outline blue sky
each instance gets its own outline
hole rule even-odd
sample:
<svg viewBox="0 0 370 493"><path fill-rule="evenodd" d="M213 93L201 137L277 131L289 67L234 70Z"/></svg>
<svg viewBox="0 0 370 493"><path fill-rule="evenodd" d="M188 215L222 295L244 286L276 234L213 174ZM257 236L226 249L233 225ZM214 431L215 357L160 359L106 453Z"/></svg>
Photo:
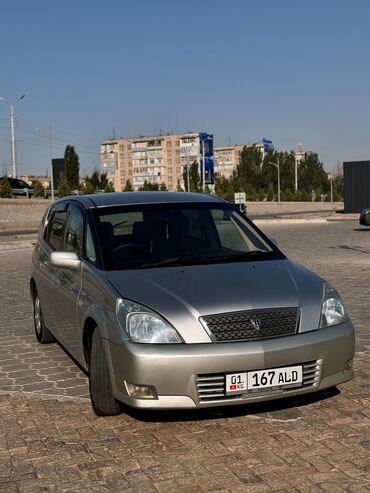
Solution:
<svg viewBox="0 0 370 493"><path fill-rule="evenodd" d="M317 152L329 172L340 161L355 159L370 159L370 3L366 0L218 0L181 2L174 0L143 1L21 0L2 0L1 5L0 30L0 95L12 102L25 93L26 97L16 105L17 129L18 173L44 174L48 163L48 140L38 129L47 130L49 124L53 130L54 157L61 157L67 144L75 144L81 163L81 173L90 172L99 165L99 142L114 133L122 137L192 130L208 131L214 134L215 145L256 142L264 137L272 139L277 150L291 150L301 141L304 149ZM6 163L10 172L10 152L9 109L3 102L0 106L0 175Z"/></svg>

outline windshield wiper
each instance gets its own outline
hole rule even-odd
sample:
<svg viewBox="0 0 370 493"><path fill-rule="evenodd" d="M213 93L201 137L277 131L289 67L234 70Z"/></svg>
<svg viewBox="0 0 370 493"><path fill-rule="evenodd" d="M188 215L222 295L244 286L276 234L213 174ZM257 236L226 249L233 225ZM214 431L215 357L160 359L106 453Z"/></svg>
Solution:
<svg viewBox="0 0 370 493"><path fill-rule="evenodd" d="M216 261L223 262L236 262L251 258L252 257L258 257L275 253L275 252L272 251L254 250L253 251L245 252L234 255L222 255L218 256L216 255L207 257L203 257L204 262L212 262Z"/></svg>
<svg viewBox="0 0 370 493"><path fill-rule="evenodd" d="M252 250L254 251L245 252L235 255L222 255L204 256L200 255L186 256L179 256L146 262L139 264L135 264L135 268L146 268L163 266L180 265L186 265L194 263L197 264L218 263L223 262L234 262L241 261L248 258L262 256L267 254L271 254L276 253L272 251Z"/></svg>

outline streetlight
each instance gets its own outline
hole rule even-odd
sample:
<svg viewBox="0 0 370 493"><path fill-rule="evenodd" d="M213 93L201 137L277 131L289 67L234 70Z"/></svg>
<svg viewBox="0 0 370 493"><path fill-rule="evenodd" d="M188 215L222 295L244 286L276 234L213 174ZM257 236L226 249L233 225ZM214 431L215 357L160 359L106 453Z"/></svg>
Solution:
<svg viewBox="0 0 370 493"><path fill-rule="evenodd" d="M280 203L280 168L279 163L276 163L269 161L269 164L271 164L277 168L278 176L278 203Z"/></svg>
<svg viewBox="0 0 370 493"><path fill-rule="evenodd" d="M2 101L10 106L11 116L11 121L10 119L11 127L11 138L12 148L11 146L12 152L12 160L13 174L13 178L17 178L16 153L15 128L15 124L14 105L8 102L5 98L0 96L0 101ZM25 97L25 94L24 94L18 98L15 104L17 103Z"/></svg>

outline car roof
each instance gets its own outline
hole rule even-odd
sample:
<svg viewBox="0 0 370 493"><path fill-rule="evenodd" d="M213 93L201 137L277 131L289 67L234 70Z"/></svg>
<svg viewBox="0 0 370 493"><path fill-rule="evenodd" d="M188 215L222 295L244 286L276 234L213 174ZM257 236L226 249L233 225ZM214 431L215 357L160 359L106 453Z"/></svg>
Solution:
<svg viewBox="0 0 370 493"><path fill-rule="evenodd" d="M150 192L119 192L94 194L65 197L61 200L72 199L79 202L86 208L103 207L123 205L148 204L189 203L197 203L201 202L208 203L214 203L227 202L222 199L213 195L199 193L173 192L152 191Z"/></svg>

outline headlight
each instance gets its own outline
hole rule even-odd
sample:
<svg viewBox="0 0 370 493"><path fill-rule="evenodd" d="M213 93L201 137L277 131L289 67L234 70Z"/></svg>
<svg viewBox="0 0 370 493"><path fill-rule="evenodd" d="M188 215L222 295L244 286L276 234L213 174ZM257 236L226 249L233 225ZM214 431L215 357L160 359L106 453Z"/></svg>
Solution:
<svg viewBox="0 0 370 493"><path fill-rule="evenodd" d="M320 327L321 328L338 324L346 320L347 316L343 303L340 296L337 291L328 284L325 284L324 292L324 296L321 314Z"/></svg>
<svg viewBox="0 0 370 493"><path fill-rule="evenodd" d="M183 342L176 330L164 319L148 308L128 300L118 299L116 311L120 324L127 335L133 342L142 343L164 344L179 343Z"/></svg>

